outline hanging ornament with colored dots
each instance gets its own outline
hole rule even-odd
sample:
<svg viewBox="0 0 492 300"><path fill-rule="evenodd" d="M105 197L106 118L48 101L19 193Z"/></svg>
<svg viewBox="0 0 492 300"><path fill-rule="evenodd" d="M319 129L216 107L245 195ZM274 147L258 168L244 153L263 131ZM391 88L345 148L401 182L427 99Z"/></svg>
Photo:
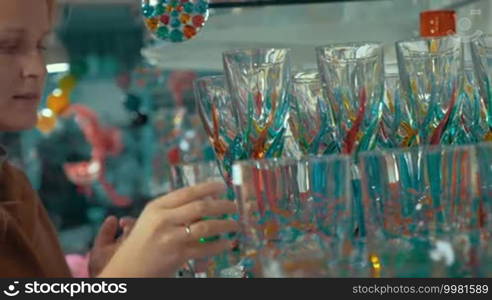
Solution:
<svg viewBox="0 0 492 300"><path fill-rule="evenodd" d="M145 24L147 28L153 35L162 40L178 43L194 38L203 27L209 15L209 0L142 0L142 13L144 17Z"/></svg>

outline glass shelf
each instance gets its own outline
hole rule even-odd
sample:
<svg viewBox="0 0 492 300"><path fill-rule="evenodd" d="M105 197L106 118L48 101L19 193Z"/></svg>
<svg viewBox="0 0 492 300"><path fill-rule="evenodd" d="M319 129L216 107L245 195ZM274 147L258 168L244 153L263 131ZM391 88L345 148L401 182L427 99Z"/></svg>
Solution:
<svg viewBox="0 0 492 300"><path fill-rule="evenodd" d="M143 49L142 54L150 63L164 69L189 69L199 71L222 71L221 53L226 50L237 48L272 47L288 47L293 49L293 65L311 67L315 64L314 47L330 43L368 40L381 41L386 44L386 59L390 61L394 60L394 41L419 36L419 13L424 10L437 9L455 9L458 16L458 30L460 34L471 35L481 32L492 31L492 4L490 0L390 0L388 1L352 1L313 3L300 5L298 0L295 5L273 5L249 7L219 8L213 9L205 28L196 39L180 44L174 44L155 41Z"/></svg>

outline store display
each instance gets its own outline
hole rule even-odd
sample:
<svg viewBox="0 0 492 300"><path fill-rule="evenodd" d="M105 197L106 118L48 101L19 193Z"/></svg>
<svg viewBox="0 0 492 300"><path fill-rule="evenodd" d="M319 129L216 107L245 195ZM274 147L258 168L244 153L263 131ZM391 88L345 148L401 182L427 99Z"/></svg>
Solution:
<svg viewBox="0 0 492 300"><path fill-rule="evenodd" d="M31 162L39 160L41 194L60 228L74 226L61 208L76 194L81 208L77 226L87 225L85 248L93 230L108 214L138 216L149 202L178 189L212 181L224 181L229 189L218 197L235 202L239 213L219 217L239 221L241 232L195 239L199 247L220 239L234 241L233 249L212 257L187 260L175 277L218 277L237 278L272 277L454 277L484 277L492 275L492 37L480 31L490 27L487 19L473 28L471 22L480 18L477 8L447 1L414 1L369 3L350 2L270 6L250 1L225 1L203 0L141 0L135 6L121 5L135 20L126 24L129 14L110 20L123 20L113 29L126 28L110 41L92 32L80 43L81 32L69 37L68 71L64 63L48 64L47 93L42 101L35 133L38 152L28 153ZM131 63L129 36L138 30L147 30L135 55L146 61ZM489 13L490 3L476 0L481 14ZM94 10L103 15L110 13L101 6ZM101 25L101 30L110 32L110 27ZM208 34L195 39L205 29ZM114 42L123 39L122 48Z"/></svg>

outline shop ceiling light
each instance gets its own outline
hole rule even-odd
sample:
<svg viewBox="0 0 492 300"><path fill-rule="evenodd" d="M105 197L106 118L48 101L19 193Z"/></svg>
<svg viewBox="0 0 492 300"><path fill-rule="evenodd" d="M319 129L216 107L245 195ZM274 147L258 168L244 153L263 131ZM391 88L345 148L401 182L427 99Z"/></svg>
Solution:
<svg viewBox="0 0 492 300"><path fill-rule="evenodd" d="M68 71L70 68L69 64L67 63L57 63L53 64L49 64L47 65L47 69L48 73L59 73Z"/></svg>

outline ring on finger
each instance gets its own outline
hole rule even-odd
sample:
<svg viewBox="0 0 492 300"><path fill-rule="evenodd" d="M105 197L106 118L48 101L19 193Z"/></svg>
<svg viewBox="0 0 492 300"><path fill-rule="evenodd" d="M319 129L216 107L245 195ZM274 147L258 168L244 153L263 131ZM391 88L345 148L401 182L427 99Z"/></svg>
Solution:
<svg viewBox="0 0 492 300"><path fill-rule="evenodd" d="M190 225L185 225L184 229L187 236L190 236L192 232L191 231Z"/></svg>

